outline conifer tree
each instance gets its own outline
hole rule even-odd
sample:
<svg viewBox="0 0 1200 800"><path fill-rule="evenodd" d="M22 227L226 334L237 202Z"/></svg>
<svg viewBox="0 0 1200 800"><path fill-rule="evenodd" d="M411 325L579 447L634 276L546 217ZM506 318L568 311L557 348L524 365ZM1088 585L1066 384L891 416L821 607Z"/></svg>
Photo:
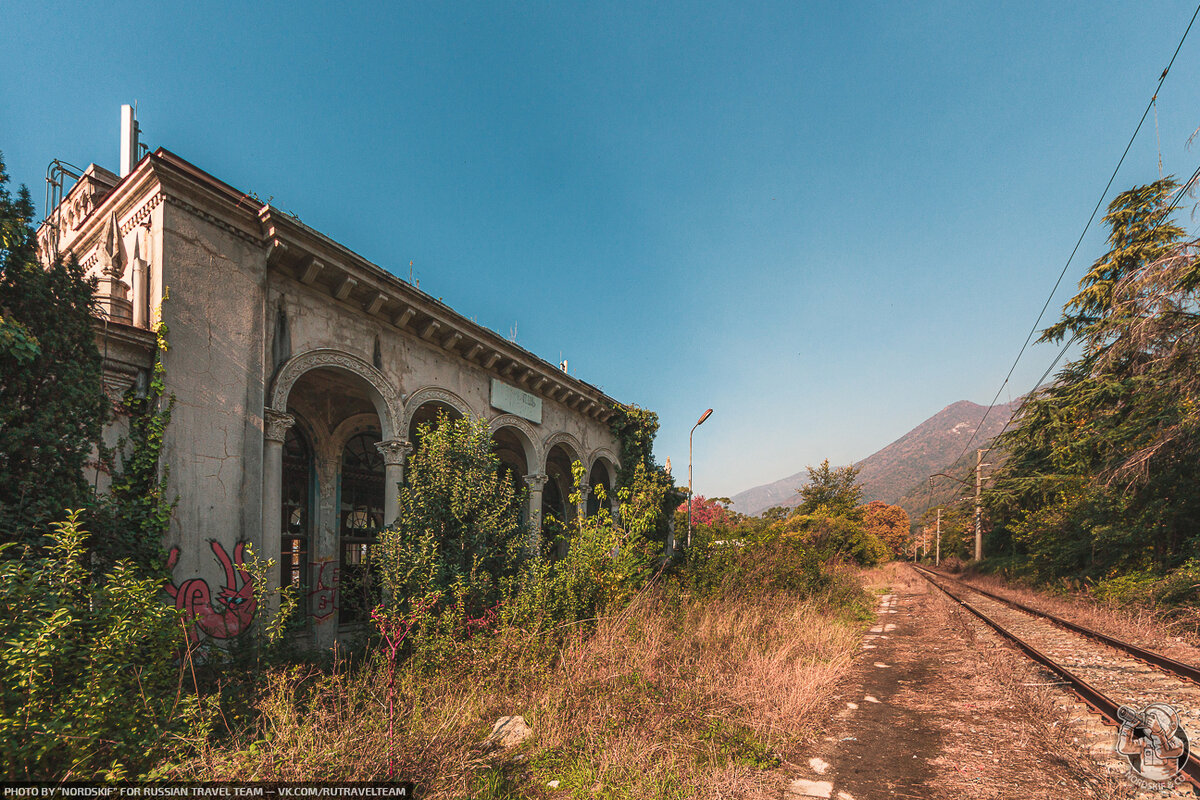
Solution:
<svg viewBox="0 0 1200 800"><path fill-rule="evenodd" d="M1200 513L1200 441L1194 404L1196 348L1179 346L1196 340L1196 297L1184 286L1196 263L1183 241L1184 231L1170 219L1177 184L1169 178L1126 191L1113 201L1104 220L1110 226L1109 249L1080 281L1080 290L1064 308L1063 318L1043 332L1042 340L1079 339L1083 353L1060 372L1054 383L1035 392L1024 406L1016 427L998 441L1008 455L988 500L998 535L991 548L1017 555L1043 576L1170 568L1200 553L1200 534L1194 521Z"/></svg>
<svg viewBox="0 0 1200 800"><path fill-rule="evenodd" d="M65 509L86 506L90 495L83 468L100 436L109 408L101 386L101 359L96 347L91 315L95 286L74 260L57 260L46 268L38 259L33 225L34 208L27 189L22 186L14 197L8 190L8 176L0 156L0 542L36 543L54 521L64 519Z"/></svg>

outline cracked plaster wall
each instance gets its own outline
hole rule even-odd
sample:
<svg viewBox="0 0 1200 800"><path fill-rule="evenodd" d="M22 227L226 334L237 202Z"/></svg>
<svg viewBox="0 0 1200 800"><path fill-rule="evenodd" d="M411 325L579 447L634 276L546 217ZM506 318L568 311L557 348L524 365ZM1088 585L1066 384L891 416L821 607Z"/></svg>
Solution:
<svg viewBox="0 0 1200 800"><path fill-rule="evenodd" d="M224 584L224 575L206 543L214 538L231 550L237 539L260 545L263 435L263 309L265 257L261 249L174 205L164 204L162 273L169 295L162 308L170 347L164 358L167 392L175 395L176 403L164 446L164 460L170 471L170 488L179 498L168 544L181 547L176 576L204 576L214 588Z"/></svg>

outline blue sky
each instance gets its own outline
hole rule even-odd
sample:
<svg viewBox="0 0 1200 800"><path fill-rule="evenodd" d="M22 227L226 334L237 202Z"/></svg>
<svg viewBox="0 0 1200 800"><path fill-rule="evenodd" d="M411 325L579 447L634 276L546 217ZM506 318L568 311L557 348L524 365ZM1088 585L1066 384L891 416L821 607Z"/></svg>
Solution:
<svg viewBox="0 0 1200 800"><path fill-rule="evenodd" d="M14 181L27 183L40 205L49 160L117 167L119 106L137 100L145 143L170 149L220 178L298 215L303 221L403 277L412 261L422 289L553 362L566 357L574 375L661 415L657 453L685 483L688 431L707 406L716 412L696 434L695 491L726 496L818 463L861 460L953 401L990 402L1065 262L1193 12L1192 2L1012 3L311 3L27 3L6 9L0 64L0 146ZM1185 141L1200 124L1200 30L1192 30L1158 98L1158 125L1165 171L1187 177L1200 161ZM1154 117L1150 116L1110 194L1158 178ZM1002 400L1029 390L1057 352L1044 345L1027 352ZM1051 307L1056 312L1104 244L1098 225L1090 232Z"/></svg>

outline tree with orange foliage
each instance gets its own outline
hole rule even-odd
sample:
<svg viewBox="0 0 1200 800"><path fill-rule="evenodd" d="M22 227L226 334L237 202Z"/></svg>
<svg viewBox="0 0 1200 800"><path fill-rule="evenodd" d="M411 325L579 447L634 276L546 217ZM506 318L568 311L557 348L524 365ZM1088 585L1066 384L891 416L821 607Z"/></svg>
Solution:
<svg viewBox="0 0 1200 800"><path fill-rule="evenodd" d="M863 506L863 522L867 531L875 535L889 547L894 555L902 555L905 551L910 531L910 520L906 511L899 506L890 505L881 501L872 501Z"/></svg>

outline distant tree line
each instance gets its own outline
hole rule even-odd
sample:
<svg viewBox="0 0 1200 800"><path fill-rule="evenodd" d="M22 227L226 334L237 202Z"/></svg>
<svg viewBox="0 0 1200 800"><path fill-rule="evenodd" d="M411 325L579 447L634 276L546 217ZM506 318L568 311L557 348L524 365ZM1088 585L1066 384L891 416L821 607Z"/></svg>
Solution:
<svg viewBox="0 0 1200 800"><path fill-rule="evenodd" d="M851 466L834 468L826 458L819 466L808 466L809 481L797 490L802 502L795 508L773 507L754 518L728 510L728 498L707 499L699 495L692 500L692 524L697 530L696 540L700 547L716 544L742 547L774 540L783 540L803 549L819 563L840 562L869 566L905 556L910 540L910 521L905 509L878 501L862 504L862 489L857 480L860 471ZM676 513L677 530L686 526L687 502Z"/></svg>

